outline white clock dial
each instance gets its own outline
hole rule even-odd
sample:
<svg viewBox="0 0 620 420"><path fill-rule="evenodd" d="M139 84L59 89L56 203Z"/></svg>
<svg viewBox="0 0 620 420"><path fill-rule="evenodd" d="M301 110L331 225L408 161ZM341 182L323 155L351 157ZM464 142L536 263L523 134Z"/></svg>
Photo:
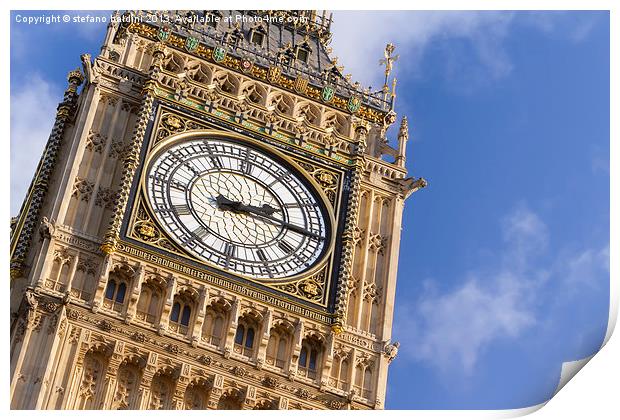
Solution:
<svg viewBox="0 0 620 420"><path fill-rule="evenodd" d="M216 138L203 138L174 144L160 151L147 170L146 188L148 197L158 222L177 243L199 258L226 270L256 279L277 279L293 276L307 270L321 258L329 240L328 219L324 205L308 185L292 168L265 152L241 141L227 140Z"/></svg>

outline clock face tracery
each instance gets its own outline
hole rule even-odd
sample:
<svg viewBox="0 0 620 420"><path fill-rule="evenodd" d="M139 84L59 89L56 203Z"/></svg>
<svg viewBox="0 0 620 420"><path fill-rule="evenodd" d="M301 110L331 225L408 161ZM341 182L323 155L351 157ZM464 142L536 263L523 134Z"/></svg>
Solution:
<svg viewBox="0 0 620 420"><path fill-rule="evenodd" d="M157 220L167 233L184 249L200 259L226 270L256 279L273 280L290 277L306 271L320 260L330 240L329 218L316 193L304 183L295 170L267 153L244 142L206 136L202 138L177 142L160 150L148 168L145 181L146 193Z"/></svg>

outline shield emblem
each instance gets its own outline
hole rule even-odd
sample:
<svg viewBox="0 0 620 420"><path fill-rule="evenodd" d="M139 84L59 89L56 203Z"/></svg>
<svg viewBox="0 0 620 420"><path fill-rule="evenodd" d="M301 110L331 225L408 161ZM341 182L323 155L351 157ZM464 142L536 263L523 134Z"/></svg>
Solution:
<svg viewBox="0 0 620 420"><path fill-rule="evenodd" d="M279 81L280 76L281 72L280 68L273 66L269 68L267 76L268 80L275 83L275 82Z"/></svg>
<svg viewBox="0 0 620 420"><path fill-rule="evenodd" d="M226 51L223 47L219 46L218 46L213 49L212 53L212 57L215 62L221 62L225 59L226 55Z"/></svg>
<svg viewBox="0 0 620 420"><path fill-rule="evenodd" d="M252 70L253 64L250 60L246 59L242 59L240 63L241 70L247 73L248 72Z"/></svg>
<svg viewBox="0 0 620 420"><path fill-rule="evenodd" d="M355 113L358 112L361 106L361 102L362 102L360 97L355 95L350 97L347 104L347 108L351 113Z"/></svg>
<svg viewBox="0 0 620 420"><path fill-rule="evenodd" d="M167 26L162 26L164 27L160 27L158 31L157 36L160 41L165 42L169 39L171 32L171 28Z"/></svg>
<svg viewBox="0 0 620 420"><path fill-rule="evenodd" d="M189 37L186 39L185 46L186 50L189 52L195 51L199 44L199 40L193 37Z"/></svg>
<svg viewBox="0 0 620 420"><path fill-rule="evenodd" d="M335 92L335 88L329 85L325 85L327 86L324 86L322 91L321 93L321 97L324 102L329 102L333 99Z"/></svg>
<svg viewBox="0 0 620 420"><path fill-rule="evenodd" d="M294 90L297 92L302 94L306 92L308 84L308 80L304 78L300 75L298 75L295 81L294 86Z"/></svg>

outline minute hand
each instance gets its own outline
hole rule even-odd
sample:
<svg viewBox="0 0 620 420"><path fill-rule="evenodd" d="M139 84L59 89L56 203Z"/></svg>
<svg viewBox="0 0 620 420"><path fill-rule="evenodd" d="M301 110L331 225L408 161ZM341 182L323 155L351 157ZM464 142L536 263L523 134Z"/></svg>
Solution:
<svg viewBox="0 0 620 420"><path fill-rule="evenodd" d="M281 225L291 230L301 234L323 240L326 238L320 235L301 227L290 223L280 219L274 217L261 211L257 207L240 204L237 210L245 212L249 214L254 215L267 220Z"/></svg>

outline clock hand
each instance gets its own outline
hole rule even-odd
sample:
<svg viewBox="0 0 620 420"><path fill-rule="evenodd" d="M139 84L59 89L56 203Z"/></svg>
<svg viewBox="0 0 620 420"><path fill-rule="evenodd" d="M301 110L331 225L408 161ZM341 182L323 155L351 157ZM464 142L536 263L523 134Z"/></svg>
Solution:
<svg viewBox="0 0 620 420"><path fill-rule="evenodd" d="M301 234L319 239L324 239L326 238L306 229L290 223L272 216L273 210L277 210L265 204L261 207L245 205L240 202L231 200L225 197L220 193L216 199L217 206L221 210L229 210L238 213L245 213L249 215L257 216L267 220L281 225L291 230Z"/></svg>
<svg viewBox="0 0 620 420"><path fill-rule="evenodd" d="M230 210L234 212L238 212L241 205L241 202L237 201L233 201L225 197L221 194L220 194L216 197L216 201L217 207L221 210Z"/></svg>
<svg viewBox="0 0 620 420"><path fill-rule="evenodd" d="M216 199L216 203L218 207L222 210L230 210L236 212L243 211L264 214L270 216L274 213L282 211L267 204L263 204L263 205L259 207L250 205L245 205L238 201L233 201L227 198L220 194Z"/></svg>
<svg viewBox="0 0 620 420"><path fill-rule="evenodd" d="M241 203L238 207L239 211L243 211L252 216L256 216L281 225L291 230L301 234L319 239L324 239L326 238L320 235L301 227L290 223L280 219L274 217L261 211L257 211L257 209L261 209L253 206L246 206Z"/></svg>

